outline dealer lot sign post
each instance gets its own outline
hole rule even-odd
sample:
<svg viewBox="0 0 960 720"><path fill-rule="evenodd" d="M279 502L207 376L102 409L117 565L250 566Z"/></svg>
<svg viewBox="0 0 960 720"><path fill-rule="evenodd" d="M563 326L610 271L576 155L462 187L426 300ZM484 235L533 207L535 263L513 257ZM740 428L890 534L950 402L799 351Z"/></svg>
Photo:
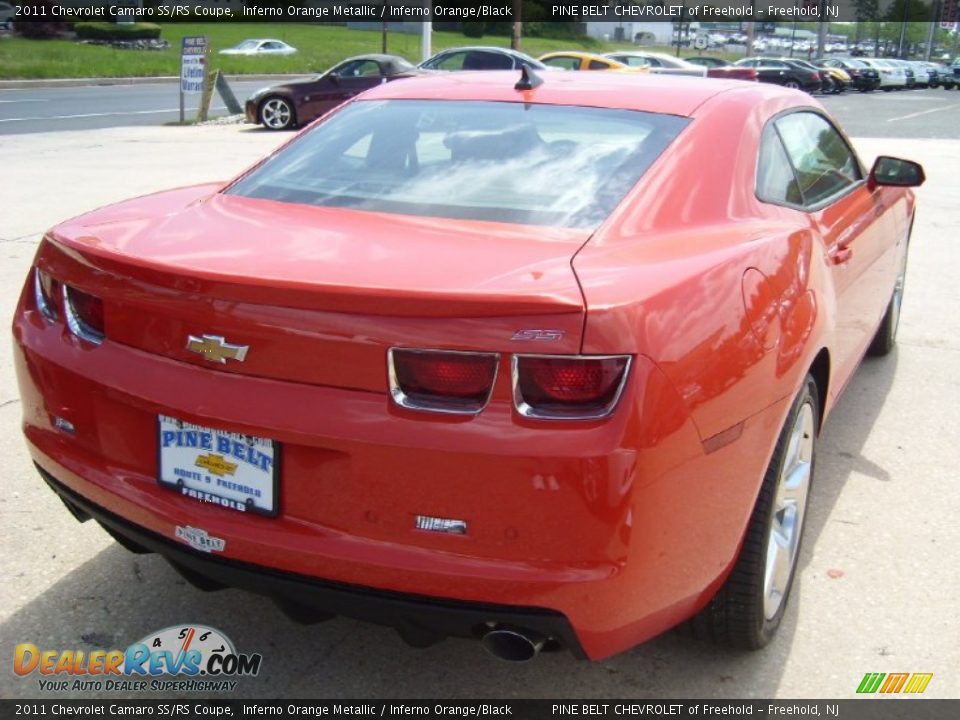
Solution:
<svg viewBox="0 0 960 720"><path fill-rule="evenodd" d="M186 94L195 94L203 92L205 81L206 56L208 48L208 38L204 36L188 36L182 38L181 54L180 93L180 122L184 123L184 99Z"/></svg>

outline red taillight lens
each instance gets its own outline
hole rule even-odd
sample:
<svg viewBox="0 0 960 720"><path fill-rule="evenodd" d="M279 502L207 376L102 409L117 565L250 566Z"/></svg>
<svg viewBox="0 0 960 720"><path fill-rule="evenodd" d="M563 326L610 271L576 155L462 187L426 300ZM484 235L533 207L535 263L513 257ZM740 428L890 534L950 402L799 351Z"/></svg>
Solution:
<svg viewBox="0 0 960 720"><path fill-rule="evenodd" d="M479 412L487 403L494 383L498 361L497 354L444 351L393 349L389 351L388 361L392 396L397 403L404 407L415 409L467 413Z"/></svg>
<svg viewBox="0 0 960 720"><path fill-rule="evenodd" d="M36 268L34 279L34 297L37 308L47 320L54 321L60 316L61 284L49 274Z"/></svg>
<svg viewBox="0 0 960 720"><path fill-rule="evenodd" d="M514 398L517 409L521 414L530 417L569 419L593 419L607 416L615 406L625 381L630 361L629 356L582 357L557 356L514 356Z"/></svg>
<svg viewBox="0 0 960 720"><path fill-rule="evenodd" d="M92 343L99 344L104 339L104 317L102 300L90 294L68 286L64 286L64 306L67 325L73 334Z"/></svg>

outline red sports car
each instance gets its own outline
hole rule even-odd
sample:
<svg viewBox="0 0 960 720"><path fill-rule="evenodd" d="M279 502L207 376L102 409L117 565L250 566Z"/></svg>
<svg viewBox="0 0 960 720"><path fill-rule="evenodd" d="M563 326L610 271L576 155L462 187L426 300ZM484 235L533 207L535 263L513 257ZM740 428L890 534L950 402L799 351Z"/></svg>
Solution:
<svg viewBox="0 0 960 720"><path fill-rule="evenodd" d="M295 619L312 622L338 613L394 626L415 646L453 635L478 637L499 658L526 660L545 647L565 647L581 658L609 657L687 620L695 633L743 648L767 644L781 620L796 564L819 429L866 351L884 354L894 345L914 209L913 187L925 179L916 163L883 157L868 172L830 116L806 94L761 84L605 74L441 74L381 85L348 102L233 181L172 190L102 208L54 227L40 245L13 322L25 437L41 475L79 520L94 518L127 548L160 553L199 588L236 586L270 595Z"/></svg>

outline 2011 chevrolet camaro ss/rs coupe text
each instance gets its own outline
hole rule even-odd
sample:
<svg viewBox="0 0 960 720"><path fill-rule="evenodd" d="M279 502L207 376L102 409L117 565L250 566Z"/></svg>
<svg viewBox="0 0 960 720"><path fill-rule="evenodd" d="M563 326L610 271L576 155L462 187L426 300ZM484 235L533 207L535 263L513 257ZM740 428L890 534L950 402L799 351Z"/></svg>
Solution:
<svg viewBox="0 0 960 720"><path fill-rule="evenodd" d="M895 340L920 165L884 156L867 172L839 128L810 96L776 87L731 81L594 74L446 73L381 85L339 107L232 182L171 190L96 210L49 230L39 248L13 323L25 437L41 475L80 520L92 517L131 550L159 552L200 588L240 587L271 595L293 618L311 622L338 613L394 626L410 643L423 646L449 635L478 637L494 655L518 661L555 646L594 660L622 651L685 621L694 633L737 647L763 647L780 624L794 574L819 429L865 352L888 353Z"/></svg>

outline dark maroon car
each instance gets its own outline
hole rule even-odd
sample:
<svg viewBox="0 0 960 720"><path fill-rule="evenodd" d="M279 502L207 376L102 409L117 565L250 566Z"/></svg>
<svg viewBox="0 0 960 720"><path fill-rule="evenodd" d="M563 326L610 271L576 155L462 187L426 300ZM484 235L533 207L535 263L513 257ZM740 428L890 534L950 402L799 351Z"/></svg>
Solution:
<svg viewBox="0 0 960 720"><path fill-rule="evenodd" d="M306 124L359 93L385 82L424 73L402 57L383 54L369 54L348 58L319 76L272 86L257 91L246 101L245 112L247 122L260 124L271 130L283 130Z"/></svg>
<svg viewBox="0 0 960 720"><path fill-rule="evenodd" d="M747 68L736 66L724 60L717 58L705 57L690 57L684 59L688 62L707 67L707 77L726 79L735 79L751 81L758 81L758 74L756 68Z"/></svg>

